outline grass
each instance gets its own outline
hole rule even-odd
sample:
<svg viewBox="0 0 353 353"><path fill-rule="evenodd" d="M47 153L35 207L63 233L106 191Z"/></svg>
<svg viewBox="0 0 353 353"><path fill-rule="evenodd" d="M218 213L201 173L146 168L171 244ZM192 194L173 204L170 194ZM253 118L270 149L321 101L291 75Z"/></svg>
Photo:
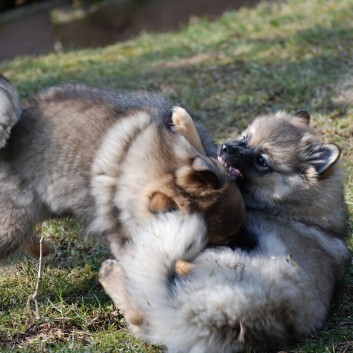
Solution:
<svg viewBox="0 0 353 353"><path fill-rule="evenodd" d="M0 71L16 83L23 98L27 99L33 91L64 81L72 81L116 88L134 89L143 87L160 90L173 99L195 113L214 133L219 142L242 130L256 115L282 109L289 111L308 110L312 115L312 122L324 139L333 141L342 146L344 166L347 172L346 198L352 220L353 211L353 0L289 0L279 2L261 3L254 8L226 13L216 21L194 19L180 31L161 34L146 33L131 41L95 50L70 51L34 58L24 57L0 64ZM80 230L75 222L66 219L43 223L42 234L56 244L56 253L45 260L39 302L42 319L36 321L33 307L27 303L28 297L34 292L38 265L36 260L20 256L0 268L0 352L133 352L156 353L162 350L136 340L128 334L125 323L97 282L97 272L102 261L110 256L108 249L97 241L80 237ZM285 351L293 353L353 353L353 263L348 270L346 280L333 306L325 328ZM353 251L352 222L348 242Z"/></svg>

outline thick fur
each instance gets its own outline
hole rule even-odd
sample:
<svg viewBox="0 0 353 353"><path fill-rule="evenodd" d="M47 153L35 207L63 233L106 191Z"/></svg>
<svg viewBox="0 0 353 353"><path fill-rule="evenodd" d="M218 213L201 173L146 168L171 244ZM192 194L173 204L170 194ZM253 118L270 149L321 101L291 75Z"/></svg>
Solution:
<svg viewBox="0 0 353 353"><path fill-rule="evenodd" d="M338 160L339 148L331 144L322 144L308 125L310 116L304 112L292 115L281 112L274 115L262 117L255 120L239 139L223 145L220 149L219 158L229 171L241 179L243 193L247 208L246 233L256 241L256 246L248 251L222 247L203 250L202 241L205 236L203 220L192 215L186 220L178 212L160 218L149 228L141 230L135 235L134 256L124 257L118 262L111 260L104 263L100 273L100 281L117 306L121 309L135 334L154 343L166 346L169 352L182 353L204 353L209 352L228 353L245 351L250 348L259 351L282 346L311 333L322 326L328 312L335 287L342 278L349 255L344 239L346 228L346 211L343 199L343 174ZM194 265L181 276L174 271L179 260L190 262Z"/></svg>
<svg viewBox="0 0 353 353"><path fill-rule="evenodd" d="M64 85L50 88L37 96L33 106L23 111L20 120L13 128L6 145L0 152L0 259L6 257L22 245L36 256L40 247L32 230L35 225L51 215L72 215L82 222L87 232L110 236L113 251L116 257L136 227L149 221L157 214L172 209L180 209L183 213L200 212L207 220L209 241L213 243L230 242L244 221L244 208L240 192L214 157L216 153L216 148L209 134L201 126L197 125L202 147L207 156L200 152L181 134L176 131L173 117L186 111L174 109L171 103L161 95L147 92L120 92L75 85ZM7 89L10 99L5 101L4 109L17 100L14 87ZM234 225L233 229L224 226L230 222ZM20 108L16 106L12 112L17 112Z"/></svg>
<svg viewBox="0 0 353 353"><path fill-rule="evenodd" d="M4 147L9 137L12 128L20 118L21 112L19 96L17 91L10 82L5 77L0 75L0 148Z"/></svg>

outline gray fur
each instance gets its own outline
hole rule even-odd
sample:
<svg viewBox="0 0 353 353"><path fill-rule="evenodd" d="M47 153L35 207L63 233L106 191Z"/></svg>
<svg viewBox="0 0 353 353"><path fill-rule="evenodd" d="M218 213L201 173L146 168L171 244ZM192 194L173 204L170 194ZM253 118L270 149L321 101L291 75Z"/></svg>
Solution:
<svg viewBox="0 0 353 353"><path fill-rule="evenodd" d="M0 148L4 147L10 135L11 130L18 120L20 116L21 112L19 96L16 89L13 86L5 77L0 75Z"/></svg>
<svg viewBox="0 0 353 353"><path fill-rule="evenodd" d="M201 154L180 134L173 132L171 128L172 104L164 97L156 93L142 92L121 92L68 84L50 88L37 96L33 106L23 111L20 119L13 129L5 147L0 150L0 259L4 258L20 247L25 247L34 255L39 254L34 243L38 241L33 232L34 225L53 215L71 215L82 223L87 233L109 236L112 240L112 250L117 255L135 227L154 218L154 214L149 207L149 203L155 192L165 193L171 204L187 213L194 209L204 213L220 200L223 205L223 193L237 195L241 203L241 196L217 162ZM6 80L2 80L6 91L6 111L19 116L18 96L14 87ZM203 147L208 156L216 156L216 148L210 136L203 127L198 126ZM198 160L208 167L203 171L193 169L193 162ZM206 191L204 185L205 179L211 174L217 185L209 184ZM182 182L192 177L192 183Z"/></svg>
<svg viewBox="0 0 353 353"><path fill-rule="evenodd" d="M134 236L134 256L123 257L119 262L103 263L100 275L100 280L107 292L127 318L139 318L130 322L130 328L137 336L167 347L168 352L179 353L230 353L246 351L249 347L258 351L281 347L321 328L328 313L336 284L342 280L349 254L345 242L347 215L343 197L343 186L344 176L339 161L339 150L337 146L320 142L308 124L308 114L289 115L283 112L273 115L261 117L253 122L240 138L222 145L218 156L227 169L239 178L247 209L246 233L256 241L255 247L248 251L240 249L218 248L204 250L202 246L189 248L188 244L199 244L205 235L203 220L192 214L186 221L177 212L157 219L149 228L141 229ZM176 263L179 259L192 262L191 271L183 276L175 273ZM265 156L268 165L264 164L260 156ZM149 234L153 234L155 240L151 243Z"/></svg>

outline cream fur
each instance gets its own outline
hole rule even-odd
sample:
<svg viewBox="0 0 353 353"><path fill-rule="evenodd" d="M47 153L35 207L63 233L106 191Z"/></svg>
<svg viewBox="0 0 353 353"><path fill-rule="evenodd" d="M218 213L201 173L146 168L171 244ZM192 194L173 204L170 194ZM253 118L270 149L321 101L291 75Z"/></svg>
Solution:
<svg viewBox="0 0 353 353"><path fill-rule="evenodd" d="M113 299L118 306L124 306L124 299L132 301L144 313L145 321L143 325L131 325L132 331L140 337L157 344L165 345L169 352L178 353L182 352L197 353L216 352L223 353L240 352L250 346L257 348L285 342L289 335L298 338L320 328L327 314L332 293L322 292L323 284L327 278L317 278L322 261L315 258L315 249L308 250L309 262L301 256L300 236L288 246L283 239L287 236L295 236L292 231L286 229L285 225L273 231L266 229L266 222L261 223L265 233L259 240L258 246L250 252L225 248L209 249L199 254L204 246L205 225L201 217L194 215L186 218L177 213L162 216L147 228L141 228L134 238L134 253L113 264L125 270L128 280L121 278L121 271L116 277L112 276L104 288L111 286L116 281L124 281L125 288L115 288ZM344 243L338 239L328 238L320 239L320 235L316 240L318 246L323 245L337 264L341 263L348 254ZM189 261L194 258L195 268L185 277L172 276L176 259L184 259ZM315 235L315 230L308 228L306 233ZM250 214L250 222L255 220Z"/></svg>
<svg viewBox="0 0 353 353"><path fill-rule="evenodd" d="M309 125L310 115L306 112L299 112L292 115L281 112L273 115L257 118L243 134L242 138L222 144L219 154L222 164L231 171L236 167L243 176L241 189L247 209L246 236L256 244L248 251L223 247L207 249L192 247L193 254L180 254L180 249L189 249L189 244L197 244L198 239L204 235L201 228L202 220L195 215L185 219L176 213L158 219L148 229L140 229L133 237L132 251L118 262L105 263L100 274L100 279L105 289L125 316L135 334L149 341L166 346L170 353L231 353L245 351L250 348L257 352L280 347L311 333L322 326L327 315L336 285L343 277L346 263L350 256L345 243L347 216L343 194L344 175L339 162L340 149L335 144L322 144ZM178 275L175 264L178 259L191 261L193 256L191 271L185 275ZM266 167L256 164L260 154L266 158ZM131 313L139 313L139 320L130 321Z"/></svg>

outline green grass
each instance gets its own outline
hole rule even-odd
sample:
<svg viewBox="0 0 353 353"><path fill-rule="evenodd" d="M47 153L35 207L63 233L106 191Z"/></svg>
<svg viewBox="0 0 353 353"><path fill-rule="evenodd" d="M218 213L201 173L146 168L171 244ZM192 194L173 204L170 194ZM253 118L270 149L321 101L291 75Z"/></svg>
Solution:
<svg viewBox="0 0 353 353"><path fill-rule="evenodd" d="M0 71L14 81L25 100L34 91L62 81L72 81L123 89L149 88L160 90L196 114L214 133L219 142L242 130L256 115L282 109L289 111L308 110L312 115L312 122L324 139L333 141L343 147L343 160L347 173L346 198L352 220L353 203L353 0L289 0L279 2L263 3L253 8L227 13L216 21L196 19L180 31L161 34L144 34L134 40L101 49L72 51L35 58L18 58L0 65ZM0 268L0 352L161 352L158 348L137 341L128 334L125 323L97 282L97 272L101 262L109 256L108 248L96 241L80 237L77 225L67 219L45 223L41 232L56 244L55 254L45 260L39 300L42 319L37 321L34 316L34 306L27 304L28 297L35 291L38 261L21 256ZM342 353L353 352L353 265L350 265L345 283L335 301L325 328L285 351L294 353ZM349 237L349 247L353 250L352 230Z"/></svg>

